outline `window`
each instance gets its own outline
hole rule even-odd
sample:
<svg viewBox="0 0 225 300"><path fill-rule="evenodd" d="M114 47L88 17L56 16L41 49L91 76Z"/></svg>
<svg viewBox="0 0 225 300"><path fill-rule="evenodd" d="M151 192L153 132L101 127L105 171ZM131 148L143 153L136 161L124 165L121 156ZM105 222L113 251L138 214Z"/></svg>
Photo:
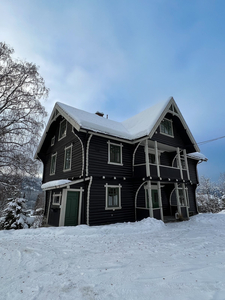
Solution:
<svg viewBox="0 0 225 300"><path fill-rule="evenodd" d="M181 156L180 158L181 164L182 169L186 170L186 167L185 158ZM173 167L179 168L179 162L177 156L176 156L173 162Z"/></svg>
<svg viewBox="0 0 225 300"><path fill-rule="evenodd" d="M109 164L113 164L122 165L122 149L123 145L121 144L115 144L108 141L108 162Z"/></svg>
<svg viewBox="0 0 225 300"><path fill-rule="evenodd" d="M66 136L67 124L66 120L65 119L60 122L59 133L59 138L58 138L59 140Z"/></svg>
<svg viewBox="0 0 225 300"><path fill-rule="evenodd" d="M179 186L178 191L180 204L181 206L185 206L185 201L183 188L180 188ZM189 203L188 190L189 189L185 188L186 197L187 201L187 205L189 208Z"/></svg>
<svg viewBox="0 0 225 300"><path fill-rule="evenodd" d="M186 165L185 160L182 156L180 159L181 159L181 163L182 169L186 169Z"/></svg>
<svg viewBox="0 0 225 300"><path fill-rule="evenodd" d="M152 207L155 208L159 208L159 203L158 190L156 189L151 189L152 203ZM147 185L145 191L146 207L149 208L149 203L148 192Z"/></svg>
<svg viewBox="0 0 225 300"><path fill-rule="evenodd" d="M61 203L61 193L57 194L53 194L53 205L60 205Z"/></svg>
<svg viewBox="0 0 225 300"><path fill-rule="evenodd" d="M173 133L172 120L167 119L163 119L160 125L160 133L171 136L172 137L173 137Z"/></svg>
<svg viewBox="0 0 225 300"><path fill-rule="evenodd" d="M51 141L51 145L52 147L55 143L55 137L56 136L52 137Z"/></svg>
<svg viewBox="0 0 225 300"><path fill-rule="evenodd" d="M157 163L156 160L155 150L151 148L148 149L149 163L151 164L155 164ZM161 153L158 149L158 161L160 165L160 157Z"/></svg>
<svg viewBox="0 0 225 300"><path fill-rule="evenodd" d="M64 171L71 170L72 153L72 145L69 145L71 146L65 148L64 161Z"/></svg>
<svg viewBox="0 0 225 300"><path fill-rule="evenodd" d="M57 153L51 155L50 171L50 175L54 175L56 170L56 163Z"/></svg>
<svg viewBox="0 0 225 300"><path fill-rule="evenodd" d="M151 153L149 153L149 163L154 164L156 163L156 159L155 154Z"/></svg>
<svg viewBox="0 0 225 300"><path fill-rule="evenodd" d="M117 209L121 209L121 185L109 185L107 184L105 185L106 189L106 204L105 209L113 209L111 210Z"/></svg>

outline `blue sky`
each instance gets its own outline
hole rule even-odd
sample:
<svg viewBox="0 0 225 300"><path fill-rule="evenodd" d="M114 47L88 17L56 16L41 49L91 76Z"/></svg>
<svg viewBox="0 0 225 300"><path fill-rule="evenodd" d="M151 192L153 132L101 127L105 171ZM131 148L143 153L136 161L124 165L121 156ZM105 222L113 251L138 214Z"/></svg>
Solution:
<svg viewBox="0 0 225 300"><path fill-rule="evenodd" d="M56 100L91 112L102 111L114 120L122 121L149 107L157 102L173 96L197 142L208 140L225 135L225 93L224 89L225 69L225 2L221 0L191 0L187 1L163 0L66 0L62 1L48 0L0 0L1 17L0 22L0 39L15 48L15 56L33 62L40 66L40 72L50 90L49 99L43 103L50 114ZM214 142L202 145L201 152L207 156L210 161L199 165L199 173L216 181L220 173L225 172L225 138Z"/></svg>

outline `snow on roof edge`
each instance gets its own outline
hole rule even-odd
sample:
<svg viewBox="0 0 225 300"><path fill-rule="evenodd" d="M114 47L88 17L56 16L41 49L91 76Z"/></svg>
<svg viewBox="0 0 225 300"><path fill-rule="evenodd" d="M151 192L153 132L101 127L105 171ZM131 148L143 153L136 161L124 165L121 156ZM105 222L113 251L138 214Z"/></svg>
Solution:
<svg viewBox="0 0 225 300"><path fill-rule="evenodd" d="M199 152L195 152L187 154L187 157L197 160L206 161L208 161L208 158L203 154Z"/></svg>
<svg viewBox="0 0 225 300"><path fill-rule="evenodd" d="M69 180L62 179L60 180L56 180L47 182L41 185L41 187L43 190L51 188L54 188L52 187L56 188L61 186L72 182L73 181Z"/></svg>

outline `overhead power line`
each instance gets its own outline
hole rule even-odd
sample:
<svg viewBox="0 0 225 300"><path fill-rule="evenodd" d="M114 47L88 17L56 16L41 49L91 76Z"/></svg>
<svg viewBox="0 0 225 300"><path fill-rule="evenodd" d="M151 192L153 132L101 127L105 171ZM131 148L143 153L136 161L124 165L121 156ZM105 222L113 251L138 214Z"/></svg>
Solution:
<svg viewBox="0 0 225 300"><path fill-rule="evenodd" d="M201 145L211 142L224 138L225 138L225 136L223 136L221 137L215 138L213 139L200 142L196 143L199 145Z"/></svg>

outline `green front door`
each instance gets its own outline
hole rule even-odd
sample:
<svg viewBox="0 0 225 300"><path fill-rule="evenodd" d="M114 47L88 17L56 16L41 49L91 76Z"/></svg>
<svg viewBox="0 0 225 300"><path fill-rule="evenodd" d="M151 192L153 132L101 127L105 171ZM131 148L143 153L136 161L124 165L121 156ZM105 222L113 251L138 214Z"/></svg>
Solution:
<svg viewBox="0 0 225 300"><path fill-rule="evenodd" d="M74 226L78 225L78 221L79 205L80 192L78 191L68 191L67 193L66 210L65 217L65 221L64 225L67 226Z"/></svg>

